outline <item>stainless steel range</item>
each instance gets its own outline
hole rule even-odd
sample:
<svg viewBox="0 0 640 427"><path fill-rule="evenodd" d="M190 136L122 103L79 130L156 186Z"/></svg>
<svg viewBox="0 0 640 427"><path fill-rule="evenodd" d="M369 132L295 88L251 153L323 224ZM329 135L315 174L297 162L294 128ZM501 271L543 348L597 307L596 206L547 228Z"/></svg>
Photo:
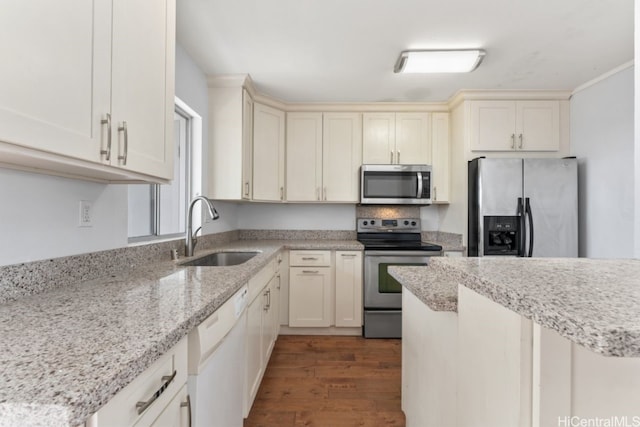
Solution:
<svg viewBox="0 0 640 427"><path fill-rule="evenodd" d="M422 242L420 218L402 218L392 219L370 218L358 218L357 223L357 239L365 246L364 257L364 320L363 335L367 338L400 338L402 334L401 329L401 285L387 273L387 268L392 265L426 265L430 256L442 256L442 246Z"/></svg>

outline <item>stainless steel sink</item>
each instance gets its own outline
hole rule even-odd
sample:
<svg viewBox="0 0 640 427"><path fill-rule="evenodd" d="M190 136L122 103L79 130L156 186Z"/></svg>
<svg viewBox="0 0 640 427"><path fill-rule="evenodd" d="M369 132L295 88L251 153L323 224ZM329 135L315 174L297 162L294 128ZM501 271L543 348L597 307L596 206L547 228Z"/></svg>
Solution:
<svg viewBox="0 0 640 427"><path fill-rule="evenodd" d="M182 263L179 265L186 266L232 266L242 264L246 262L257 255L260 252L252 251L238 251L236 252L218 252Z"/></svg>

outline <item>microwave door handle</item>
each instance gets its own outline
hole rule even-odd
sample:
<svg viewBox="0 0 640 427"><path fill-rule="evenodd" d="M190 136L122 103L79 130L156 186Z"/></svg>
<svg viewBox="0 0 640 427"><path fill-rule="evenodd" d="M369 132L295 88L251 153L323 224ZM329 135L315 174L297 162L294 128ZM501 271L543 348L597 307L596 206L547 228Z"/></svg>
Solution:
<svg viewBox="0 0 640 427"><path fill-rule="evenodd" d="M417 192L417 198L422 198L423 190L423 179L422 172L417 172L418 187Z"/></svg>

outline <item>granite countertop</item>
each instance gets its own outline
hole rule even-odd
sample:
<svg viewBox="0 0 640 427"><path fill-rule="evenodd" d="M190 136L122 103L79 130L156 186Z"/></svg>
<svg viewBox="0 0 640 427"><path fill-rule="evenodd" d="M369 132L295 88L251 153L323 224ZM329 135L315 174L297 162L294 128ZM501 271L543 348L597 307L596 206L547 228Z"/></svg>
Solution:
<svg viewBox="0 0 640 427"><path fill-rule="evenodd" d="M242 265L228 267L183 267L178 264L186 260L159 262L106 277L80 282L0 305L0 366L0 426L22 425L75 426L80 425L163 354L218 308L282 249L363 250L359 242L351 240L297 241L256 241L242 240L223 245L214 250L196 251L195 258L214 252L229 250L255 250L261 253Z"/></svg>
<svg viewBox="0 0 640 427"><path fill-rule="evenodd" d="M448 281L449 285L462 285L541 325L557 332L564 337L594 352L607 356L640 357L640 260L604 260L573 258L433 258L429 266L419 270L408 267L394 267L393 273L409 289L429 287L432 281ZM440 287L447 288L447 284L441 283Z"/></svg>
<svg viewBox="0 0 640 427"><path fill-rule="evenodd" d="M456 280L451 280L451 276L445 272L426 266L390 266L388 270L390 274L415 295L430 308L435 311L446 311L457 312L457 294L458 290Z"/></svg>

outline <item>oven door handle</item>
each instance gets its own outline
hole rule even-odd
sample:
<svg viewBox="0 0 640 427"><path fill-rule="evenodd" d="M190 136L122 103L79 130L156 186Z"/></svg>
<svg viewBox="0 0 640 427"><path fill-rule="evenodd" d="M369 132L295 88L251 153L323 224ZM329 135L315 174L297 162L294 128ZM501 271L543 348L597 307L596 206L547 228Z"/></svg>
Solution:
<svg viewBox="0 0 640 427"><path fill-rule="evenodd" d="M387 257L391 256L393 257L416 256L424 257L433 256L440 256L442 251L428 251L406 250L395 250L391 251L377 250L365 250L364 253L365 256L383 256Z"/></svg>
<svg viewBox="0 0 640 427"><path fill-rule="evenodd" d="M423 179L422 172L417 172L417 178L418 182L417 191L417 198L422 198L423 190Z"/></svg>

